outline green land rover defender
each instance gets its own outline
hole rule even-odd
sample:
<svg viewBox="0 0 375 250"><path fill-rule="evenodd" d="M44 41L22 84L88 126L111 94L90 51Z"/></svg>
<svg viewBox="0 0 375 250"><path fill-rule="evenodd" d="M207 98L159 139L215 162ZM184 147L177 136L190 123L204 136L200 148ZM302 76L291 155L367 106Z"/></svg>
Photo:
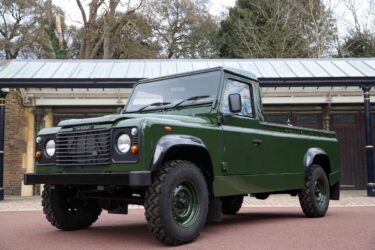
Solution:
<svg viewBox="0 0 375 250"><path fill-rule="evenodd" d="M339 184L340 176L338 143L334 133L325 131L273 124L264 121L259 85L256 77L248 72L222 68L214 68L140 81L134 89L125 108L120 113L96 118L67 120L60 122L58 127L41 129L36 139L36 173L24 175L24 184L45 184L42 196L43 211L51 225L63 230L85 229L95 222L103 209L111 213L127 214L129 204L143 205L149 229L159 241L168 245L177 245L187 243L196 239L207 221L219 221L222 214L236 214L242 206L243 197L250 194L258 199L265 199L271 194L288 194L298 197L304 214L309 217L320 217L326 214L330 199L339 200Z"/></svg>

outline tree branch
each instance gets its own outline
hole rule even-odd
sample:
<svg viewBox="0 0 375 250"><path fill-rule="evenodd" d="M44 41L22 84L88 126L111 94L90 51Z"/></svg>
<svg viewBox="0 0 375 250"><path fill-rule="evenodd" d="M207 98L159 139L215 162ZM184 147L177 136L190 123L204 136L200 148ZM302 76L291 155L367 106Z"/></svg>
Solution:
<svg viewBox="0 0 375 250"><path fill-rule="evenodd" d="M80 10L83 20L84 24L88 23L87 22L87 19L85 11L80 0L76 0L76 2Z"/></svg>
<svg viewBox="0 0 375 250"><path fill-rule="evenodd" d="M99 50L99 49L102 45L104 41L104 33L96 44L95 46L91 52L89 56L89 59L93 59L97 54Z"/></svg>

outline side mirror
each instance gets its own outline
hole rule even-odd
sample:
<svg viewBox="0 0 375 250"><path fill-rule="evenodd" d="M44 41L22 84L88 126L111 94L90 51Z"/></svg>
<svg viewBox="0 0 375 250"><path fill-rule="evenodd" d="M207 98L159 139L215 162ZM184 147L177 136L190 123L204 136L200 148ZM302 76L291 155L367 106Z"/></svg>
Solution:
<svg viewBox="0 0 375 250"><path fill-rule="evenodd" d="M241 95L237 93L233 93L235 94L230 94L228 97L229 109L231 113L238 113L242 110L242 106Z"/></svg>

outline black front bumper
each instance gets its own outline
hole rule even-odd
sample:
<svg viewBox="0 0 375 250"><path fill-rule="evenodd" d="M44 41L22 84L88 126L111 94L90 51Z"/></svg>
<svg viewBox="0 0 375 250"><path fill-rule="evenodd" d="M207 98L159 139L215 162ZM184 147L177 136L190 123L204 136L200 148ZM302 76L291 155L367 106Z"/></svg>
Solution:
<svg viewBox="0 0 375 250"><path fill-rule="evenodd" d="M113 185L126 186L143 187L151 185L151 171L133 171L126 173L65 173L43 174L24 174L24 185L39 184L64 185Z"/></svg>

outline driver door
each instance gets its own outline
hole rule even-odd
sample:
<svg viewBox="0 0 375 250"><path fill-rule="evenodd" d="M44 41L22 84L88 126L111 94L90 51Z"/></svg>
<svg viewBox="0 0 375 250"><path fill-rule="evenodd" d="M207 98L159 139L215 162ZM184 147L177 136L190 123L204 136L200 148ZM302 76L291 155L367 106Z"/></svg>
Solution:
<svg viewBox="0 0 375 250"><path fill-rule="evenodd" d="M221 111L224 117L224 121L222 126L223 132L224 147L223 164L225 166L227 175L251 175L264 173L263 164L263 150L262 143L263 137L259 128L259 121L256 117L254 107L252 84L244 82L242 79L233 77L226 79L221 107ZM228 99L228 95L236 93L241 95L242 108L241 112L234 114L229 111Z"/></svg>

